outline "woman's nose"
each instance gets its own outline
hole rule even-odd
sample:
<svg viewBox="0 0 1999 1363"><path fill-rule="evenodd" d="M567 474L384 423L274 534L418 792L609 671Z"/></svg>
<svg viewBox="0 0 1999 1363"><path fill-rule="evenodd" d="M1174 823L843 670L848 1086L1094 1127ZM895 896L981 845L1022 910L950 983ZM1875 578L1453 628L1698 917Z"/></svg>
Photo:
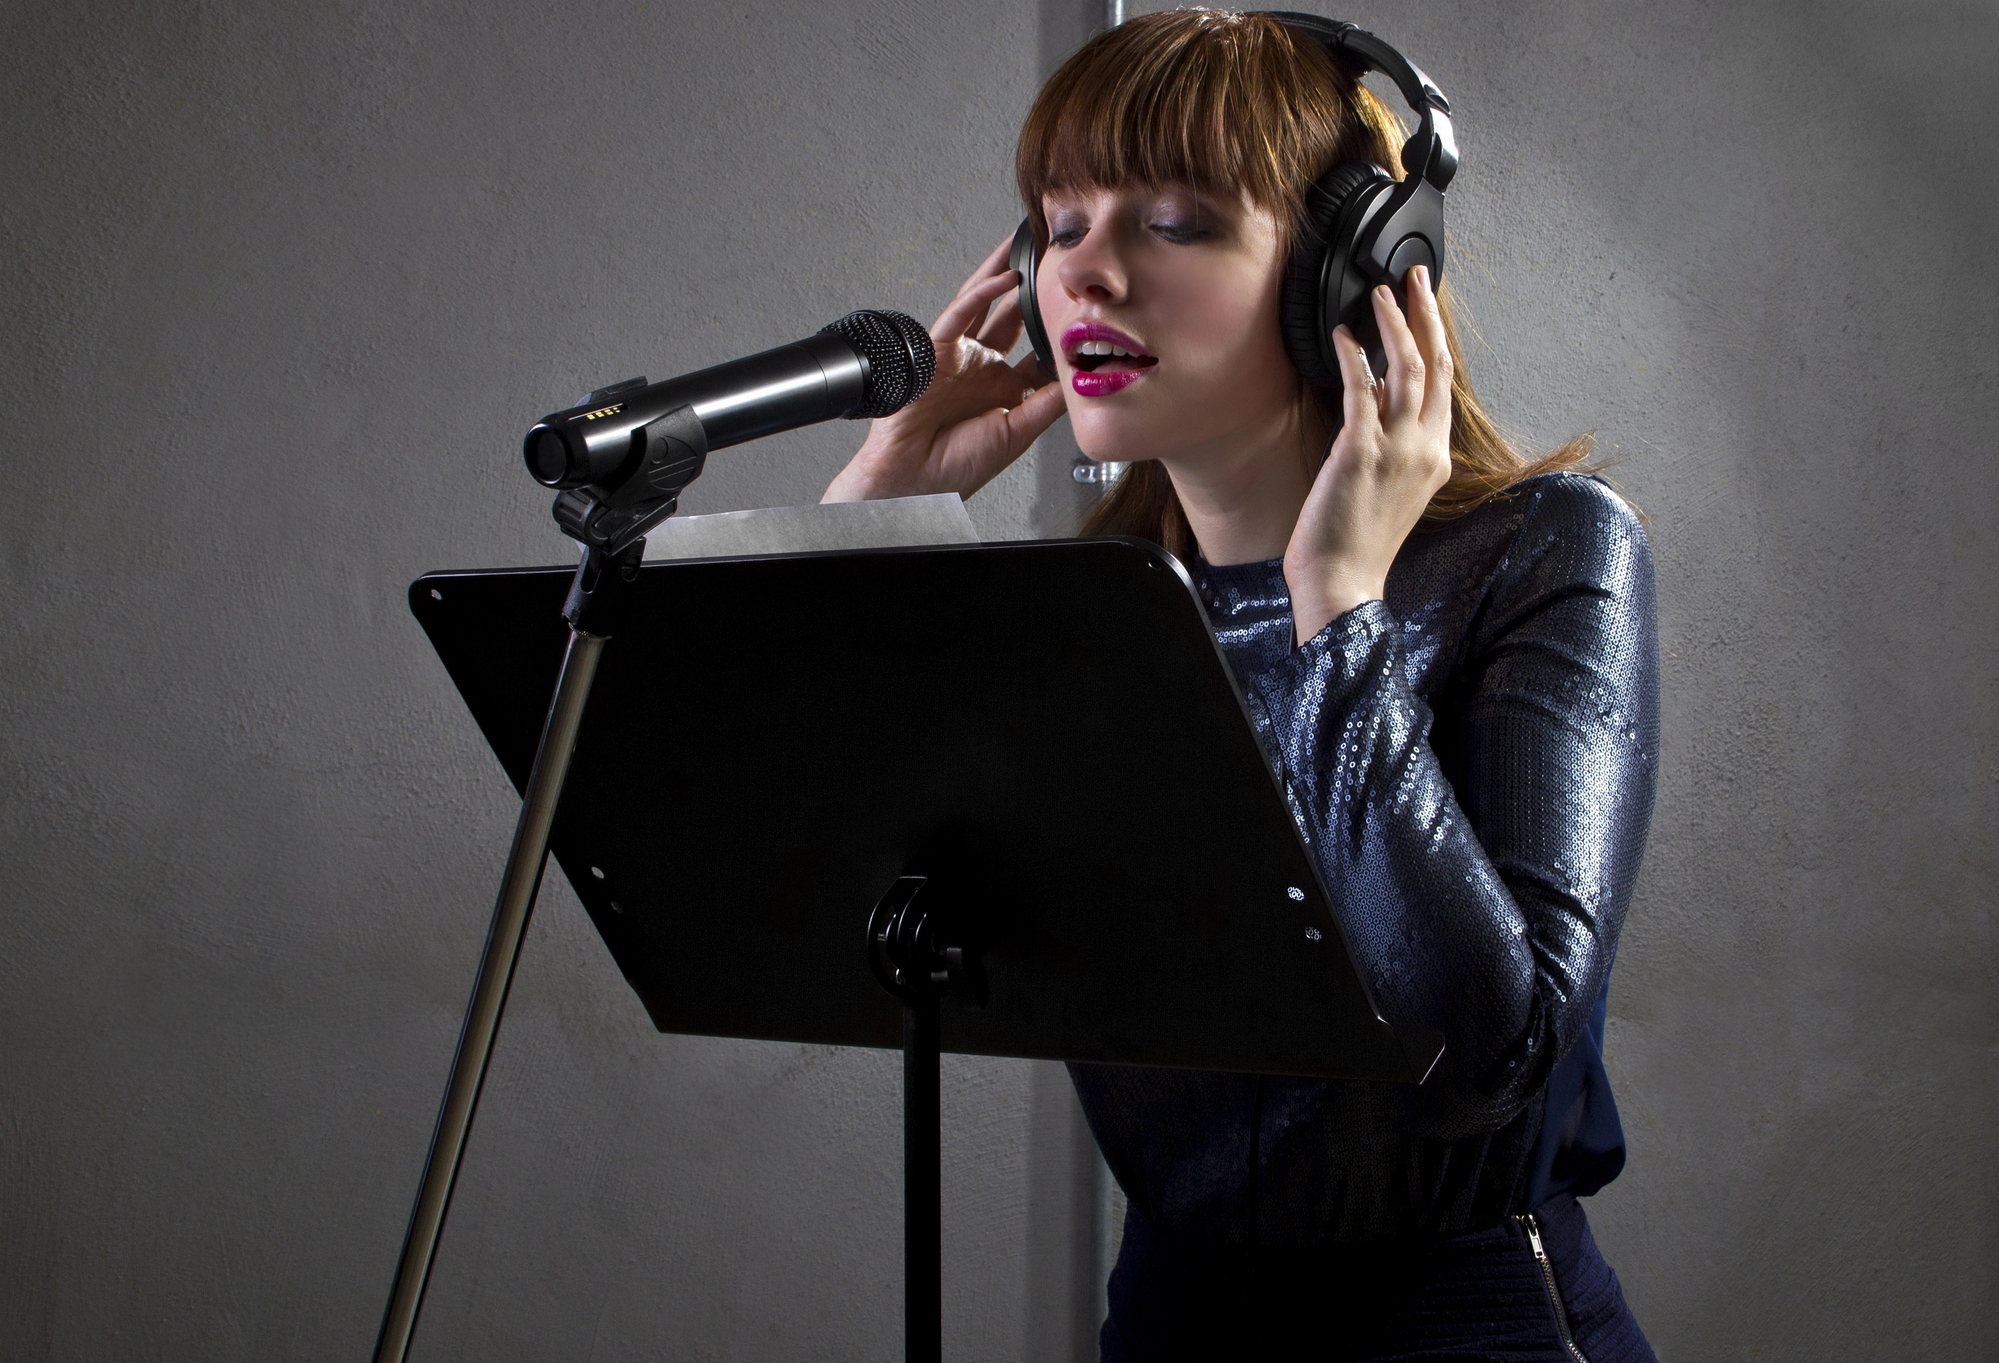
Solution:
<svg viewBox="0 0 1999 1363"><path fill-rule="evenodd" d="M1092 225L1077 245L1063 254L1057 266L1058 278L1064 290L1074 299L1103 303L1123 302L1128 288L1128 278L1115 236L1115 224L1105 220Z"/></svg>

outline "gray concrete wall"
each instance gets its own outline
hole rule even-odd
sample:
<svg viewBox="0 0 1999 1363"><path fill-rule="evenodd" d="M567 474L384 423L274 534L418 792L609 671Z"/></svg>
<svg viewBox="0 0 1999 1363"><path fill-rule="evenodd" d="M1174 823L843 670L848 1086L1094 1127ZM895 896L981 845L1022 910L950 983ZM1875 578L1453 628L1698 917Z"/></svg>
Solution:
<svg viewBox="0 0 1999 1363"><path fill-rule="evenodd" d="M0 407L9 417L0 565L0 1358L49 1360L360 1357L371 1342L512 819L506 785L401 602L404 583L429 567L559 561L564 552L513 453L522 420L626 373L666 374L788 339L857 304L931 313L1015 216L1006 164L1016 120L1079 21L1066 4L493 5L223 4L24 4L1 9ZM1990 1359L1999 1298L1993 913L1995 266L1994 12L1975 5L1385 5L1344 12L1402 42L1457 100L1463 145L1453 277L1478 331L1473 372L1499 417L1538 443L1595 429L1659 550L1668 732L1654 842L1616 976L1609 1048L1633 1161L1590 1214L1665 1359ZM419 1358L871 1358L893 1353L899 1312L897 1064L891 1055L657 1036L564 887L552 884L533 928L419 1341ZM1089 1174L1058 1073L1024 1064L947 1063L947 1330L952 1358L1055 1359L1072 1353ZM688 502L693 511L811 500L857 434L829 426L717 457ZM1080 507L1059 437L971 505L990 536L1060 533Z"/></svg>

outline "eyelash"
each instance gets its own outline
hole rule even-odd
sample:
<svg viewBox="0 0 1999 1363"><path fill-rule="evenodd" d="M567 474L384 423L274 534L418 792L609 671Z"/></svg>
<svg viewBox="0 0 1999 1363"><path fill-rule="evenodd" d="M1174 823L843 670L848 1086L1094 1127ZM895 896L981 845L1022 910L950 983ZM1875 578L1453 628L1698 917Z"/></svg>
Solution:
<svg viewBox="0 0 1999 1363"><path fill-rule="evenodd" d="M1165 222L1148 223L1148 228L1170 244L1181 245L1190 244L1213 236L1210 230L1193 223ZM1050 245L1064 249L1072 248L1081 241L1087 230L1083 228L1067 228L1051 233Z"/></svg>

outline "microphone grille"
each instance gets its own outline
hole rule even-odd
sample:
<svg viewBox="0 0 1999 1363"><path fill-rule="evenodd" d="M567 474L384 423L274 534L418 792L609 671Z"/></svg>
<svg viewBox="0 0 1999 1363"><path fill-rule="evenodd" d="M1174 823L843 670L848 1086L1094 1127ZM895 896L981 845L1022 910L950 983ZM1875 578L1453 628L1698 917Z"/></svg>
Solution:
<svg viewBox="0 0 1999 1363"><path fill-rule="evenodd" d="M913 317L891 310L856 310L821 330L841 335L868 359L869 375L861 403L849 415L870 418L890 415L922 395L935 373L935 351L927 332Z"/></svg>

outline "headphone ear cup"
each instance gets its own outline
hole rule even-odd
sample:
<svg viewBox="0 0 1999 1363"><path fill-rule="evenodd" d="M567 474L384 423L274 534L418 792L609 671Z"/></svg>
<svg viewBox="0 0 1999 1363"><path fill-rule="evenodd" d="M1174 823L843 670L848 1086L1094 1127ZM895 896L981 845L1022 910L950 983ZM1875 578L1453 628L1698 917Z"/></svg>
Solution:
<svg viewBox="0 0 1999 1363"><path fill-rule="evenodd" d="M1307 193L1304 216L1287 267L1281 299L1281 328L1288 356L1302 377L1313 386L1338 390L1342 383L1332 341L1343 275L1348 268L1356 214L1348 212L1367 198L1370 186L1394 184L1393 178L1369 163L1345 163L1324 174ZM1329 293L1334 307L1326 307Z"/></svg>
<svg viewBox="0 0 1999 1363"><path fill-rule="evenodd" d="M1015 234L1009 253L1009 268L1020 272L1020 281L1017 291L1019 309L1024 331L1037 357L1045 378L1052 379L1056 373L1054 355L1038 305L1037 292L1038 252L1031 218L1023 218Z"/></svg>

